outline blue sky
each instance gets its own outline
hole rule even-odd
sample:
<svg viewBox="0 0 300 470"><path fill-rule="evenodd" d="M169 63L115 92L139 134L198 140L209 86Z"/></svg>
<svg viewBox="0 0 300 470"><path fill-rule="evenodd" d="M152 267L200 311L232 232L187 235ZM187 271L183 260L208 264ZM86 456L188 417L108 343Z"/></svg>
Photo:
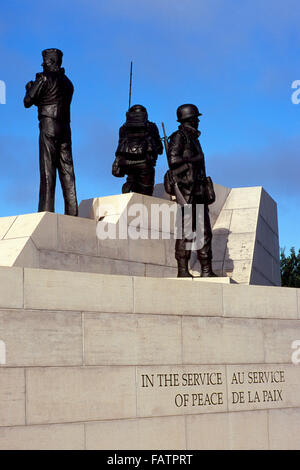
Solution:
<svg viewBox="0 0 300 470"><path fill-rule="evenodd" d="M25 110L23 106L24 86L41 68L41 50L50 47L61 48L64 53L64 67L75 88L72 110L73 153L79 202L87 198L120 193L122 181L111 176L111 168L118 137L118 129L124 120L128 104L129 66L132 59L134 68L132 103L141 103L147 107L150 119L160 125L163 120L169 134L176 129L176 107L185 102L195 102L203 114L200 125L202 146L206 157L207 173L218 183L229 187L262 186L278 203L280 246L300 248L300 222L299 211L300 189L300 106L292 103L292 82L300 78L300 3L294 0L180 0L54 0L50 2L11 0L1 4L0 27L0 79L5 81L7 89L7 103L0 106L0 155L1 161L0 216L37 211L39 180L38 157L38 126L36 109ZM156 181L161 183L168 163L164 154L158 159ZM61 190L57 185L56 212L64 212Z"/></svg>

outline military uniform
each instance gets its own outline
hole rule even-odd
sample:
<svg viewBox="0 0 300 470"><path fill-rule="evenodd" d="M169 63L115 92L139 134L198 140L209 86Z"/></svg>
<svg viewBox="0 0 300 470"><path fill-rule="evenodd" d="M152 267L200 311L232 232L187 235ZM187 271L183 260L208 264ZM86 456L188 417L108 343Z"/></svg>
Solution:
<svg viewBox="0 0 300 470"><path fill-rule="evenodd" d="M206 198L206 176L204 155L199 140L200 133L189 120L194 118L198 123L199 110L193 105L183 105L177 109L178 120L181 124L176 132L171 135L169 139L168 150L168 161L170 169L173 173L181 193L187 204L191 204L192 208L192 229L196 231L196 208L197 204L204 204L204 243L202 247L197 250L197 255L201 265L202 271L202 276L215 276L211 269L212 251L211 247L212 235L208 206ZM182 238L177 239L175 245L175 257L178 263L178 277L184 277L191 276L188 270L188 264L191 254L189 240L182 236ZM191 115L185 112L187 107L191 107L192 110Z"/></svg>
<svg viewBox="0 0 300 470"><path fill-rule="evenodd" d="M36 74L36 81L26 84L26 94L24 100L24 106L28 108L35 104L38 108L38 113L40 133L39 140L40 186L38 212L45 211L54 212L54 204L56 180L56 169L58 171L65 203L65 214L77 216L78 211L72 153L70 118L70 107L74 89L70 80L66 77L64 69L60 67L62 56L62 52L56 49L43 50L44 66L44 72Z"/></svg>
<svg viewBox="0 0 300 470"><path fill-rule="evenodd" d="M163 153L163 148L158 129L155 123L148 121L148 117L146 109L140 105L134 105L127 113L127 118L125 124L119 129L119 140L117 149L115 154L116 156L112 171L113 175L121 177L127 174L127 179L122 188L122 193L135 192L147 195L153 195L155 176L155 167L158 155Z"/></svg>

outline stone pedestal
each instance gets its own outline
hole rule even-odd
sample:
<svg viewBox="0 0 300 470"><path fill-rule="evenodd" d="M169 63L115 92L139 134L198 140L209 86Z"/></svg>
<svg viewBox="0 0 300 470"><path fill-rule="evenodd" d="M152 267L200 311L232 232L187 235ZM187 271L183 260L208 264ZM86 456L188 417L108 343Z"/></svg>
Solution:
<svg viewBox="0 0 300 470"><path fill-rule="evenodd" d="M49 213L30 214L0 219L0 403L0 449L299 449L300 395L300 289L278 288L278 246L276 205L262 188L231 189L219 187L219 204L211 207L214 236L214 266L223 277L212 279L175 279L174 240L162 236L169 235L162 220L154 227L148 211L156 204L174 206L172 201L133 194L92 199L81 203L79 218ZM128 216L126 230L138 228L142 232L157 231L158 238L102 240L97 237L99 224L107 223L113 228L119 227L124 211ZM136 203L142 203L142 212L138 218L132 211ZM192 267L197 273L197 263L192 261Z"/></svg>
<svg viewBox="0 0 300 470"><path fill-rule="evenodd" d="M13 267L0 269L0 339L6 344L6 364L0 366L0 449L234 449L299 449L300 403L300 366L292 363L300 354L292 346L295 340L300 338L300 289L200 282L180 279L164 279Z"/></svg>

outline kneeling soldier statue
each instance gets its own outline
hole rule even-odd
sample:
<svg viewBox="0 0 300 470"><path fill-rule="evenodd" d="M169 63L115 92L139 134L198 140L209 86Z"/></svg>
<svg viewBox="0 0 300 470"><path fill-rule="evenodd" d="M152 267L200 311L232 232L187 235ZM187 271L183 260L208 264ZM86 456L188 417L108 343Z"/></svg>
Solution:
<svg viewBox="0 0 300 470"><path fill-rule="evenodd" d="M148 121L148 116L146 108L141 105L133 105L126 114L126 121L119 131L119 143L115 154L116 158L113 164L112 170L112 174L117 177L121 177L128 175L125 183L122 188L123 193L135 192L151 196L153 194L155 175L155 167L158 155L163 153L163 148L158 129L155 123Z"/></svg>
<svg viewBox="0 0 300 470"><path fill-rule="evenodd" d="M214 277L216 276L212 269L212 252L211 248L212 236L208 205L214 202L215 196L211 179L206 177L204 155L199 140L200 132L198 131L199 117L201 114L196 106L192 104L185 104L178 107L177 112L177 118L180 123L178 130L171 135L169 139L167 155L170 169L165 176L165 188L168 193L175 195L178 203L182 206L189 204L192 210L192 222L193 230L195 230L195 217L197 204L204 204L204 243L202 247L197 249L197 256L201 265L201 277ZM175 255L178 265L178 277L192 277L188 269L188 265L191 254L190 242L185 236L183 225L183 235L175 241Z"/></svg>
<svg viewBox="0 0 300 470"><path fill-rule="evenodd" d="M72 83L66 76L64 70L61 66L63 53L57 49L47 49L42 52L43 60L43 73L37 73L35 81L30 81L26 86L26 94L24 100L24 106L28 108L35 104L38 108L38 114L40 131L39 144L40 182L39 204L38 212L46 211L54 212L54 205L56 178L56 171L58 171L65 203L65 214L77 216L78 211L72 153L70 121L70 106L74 89Z"/></svg>

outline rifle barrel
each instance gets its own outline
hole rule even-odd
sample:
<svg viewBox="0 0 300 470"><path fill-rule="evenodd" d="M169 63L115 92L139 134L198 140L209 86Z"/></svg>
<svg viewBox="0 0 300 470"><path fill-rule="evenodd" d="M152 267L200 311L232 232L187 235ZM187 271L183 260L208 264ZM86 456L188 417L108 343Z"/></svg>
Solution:
<svg viewBox="0 0 300 470"><path fill-rule="evenodd" d="M132 69L133 63L131 60L130 71L130 79L129 94L129 108L127 109L130 109L131 105L131 101L132 85Z"/></svg>
<svg viewBox="0 0 300 470"><path fill-rule="evenodd" d="M166 155L168 155L168 142L166 134L165 129L164 123L162 122L163 137L165 149Z"/></svg>

